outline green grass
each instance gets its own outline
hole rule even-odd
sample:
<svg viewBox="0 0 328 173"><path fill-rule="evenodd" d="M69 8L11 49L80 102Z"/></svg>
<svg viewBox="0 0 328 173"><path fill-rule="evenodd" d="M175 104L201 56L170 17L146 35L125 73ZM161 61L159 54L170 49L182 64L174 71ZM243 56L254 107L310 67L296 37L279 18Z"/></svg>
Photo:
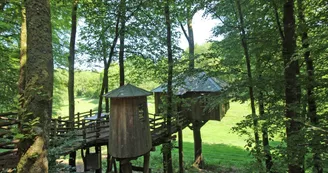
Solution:
<svg viewBox="0 0 328 173"><path fill-rule="evenodd" d="M234 170L241 170L249 163L254 160L244 148L243 148L246 143L245 141L246 137L241 137L234 133L232 133L231 129L235 124L243 119L243 116L249 114L249 109L247 104L241 104L233 102L226 116L220 121L209 121L202 127L201 131L203 146L203 156L206 164L206 168L211 170L214 172L234 172ZM186 169L190 171L195 171L192 166L194 154L193 151L193 132L188 128L183 129L183 138L184 160ZM151 153L151 166L154 172L162 172L162 163L161 146L156 147L156 151ZM173 157L173 167L177 172L178 166L178 153L177 149L173 149L172 153ZM140 157L138 160L133 162L133 163L138 165L142 165L142 160Z"/></svg>
<svg viewBox="0 0 328 173"><path fill-rule="evenodd" d="M241 137L231 131L231 128L238 122L242 120L245 115L249 114L250 110L248 104L241 104L234 102L230 103L230 108L225 117L220 121L209 121L202 127L201 132L203 144L203 155L206 164L206 168L211 170L214 172L225 170L236 170L243 169L245 165L254 160L244 148L245 142L246 137ZM189 128L185 128L183 131L184 158L185 166L188 172L193 171L192 165L193 159L193 136L192 132ZM83 112L97 108L98 100L94 99L76 98L75 100L76 112ZM162 163L161 146L157 146L155 152L151 152L151 167L153 172L162 172ZM57 111L60 116L67 115L68 110L68 106L67 102L64 102L60 110ZM178 168L178 158L177 149L173 149L172 153L173 157L173 163L176 171ZM154 102L152 97L148 97L149 112L154 112ZM140 158L132 163L139 165L142 165L142 158ZM106 157L106 147L103 147L103 157Z"/></svg>
<svg viewBox="0 0 328 173"><path fill-rule="evenodd" d="M79 97L75 98L75 113L80 112L85 112L90 110L91 109L97 109L98 103L98 99L94 99L82 98ZM69 110L68 100L64 100L61 104L60 102L60 106L56 106L56 108L54 111L54 117L64 116L68 116L68 108Z"/></svg>

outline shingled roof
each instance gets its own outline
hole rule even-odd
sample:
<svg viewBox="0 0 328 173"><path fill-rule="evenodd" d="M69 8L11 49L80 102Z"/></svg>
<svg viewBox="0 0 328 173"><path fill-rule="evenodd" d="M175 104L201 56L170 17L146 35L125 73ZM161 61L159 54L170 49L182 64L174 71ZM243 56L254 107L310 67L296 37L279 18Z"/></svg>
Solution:
<svg viewBox="0 0 328 173"><path fill-rule="evenodd" d="M177 95L182 95L186 93L187 92L216 92L220 91L228 86L226 82L219 80L216 78L207 76L205 72L201 72L193 75L183 76L179 76L173 80L173 86L174 94ZM166 84L163 84L158 87L152 90L152 92L163 92L167 90Z"/></svg>
<svg viewBox="0 0 328 173"><path fill-rule="evenodd" d="M103 96L110 98L117 98L130 97L147 96L152 94L152 93L145 90L137 87L133 85L129 84L125 84L127 85L122 86L107 93Z"/></svg>

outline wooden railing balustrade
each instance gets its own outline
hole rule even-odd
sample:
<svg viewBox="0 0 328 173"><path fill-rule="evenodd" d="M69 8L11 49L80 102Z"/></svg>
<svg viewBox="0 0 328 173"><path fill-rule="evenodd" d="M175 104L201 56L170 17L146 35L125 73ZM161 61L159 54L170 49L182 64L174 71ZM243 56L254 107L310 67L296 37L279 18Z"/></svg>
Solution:
<svg viewBox="0 0 328 173"><path fill-rule="evenodd" d="M74 117L74 121L69 120L69 116L53 118L51 120L50 135L50 139L54 137L59 138L71 137L71 131L75 137L80 139L76 146L67 148L67 151L63 150L62 155L68 154L74 150L81 149L88 146L91 146L98 142L102 144L108 143L108 133L110 129L109 124L109 114L105 114L105 116L99 118L96 116L98 111L94 110L90 110L86 112L78 112ZM7 113L0 113L0 168L11 168L17 164L17 145L19 140L15 139L13 132L18 132L20 122L17 119L18 112L9 112ZM153 140L153 145L155 146L162 143L169 138L166 133L167 126L166 119L163 115L153 114L149 113L149 118L150 128ZM171 119L171 131L174 133L190 124L187 117L174 115ZM8 164L8 158L13 157L12 165Z"/></svg>

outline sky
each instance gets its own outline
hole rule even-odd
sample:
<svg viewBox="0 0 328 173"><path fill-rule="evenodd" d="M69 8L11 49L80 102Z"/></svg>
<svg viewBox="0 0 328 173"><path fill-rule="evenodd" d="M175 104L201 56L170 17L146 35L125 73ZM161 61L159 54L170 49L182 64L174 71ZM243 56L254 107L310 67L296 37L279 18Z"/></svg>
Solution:
<svg viewBox="0 0 328 173"><path fill-rule="evenodd" d="M211 19L211 17L205 17L207 18L202 17L204 11L199 11L194 15L193 20L193 24L194 38L195 44L196 44L200 45L205 43L210 39L215 37L212 37L212 31L211 31L213 27L219 24L219 22L220 21ZM186 39L181 30L180 47L184 49L188 48L188 43ZM220 37L218 38L215 39L223 39ZM187 30L186 26L185 27Z"/></svg>

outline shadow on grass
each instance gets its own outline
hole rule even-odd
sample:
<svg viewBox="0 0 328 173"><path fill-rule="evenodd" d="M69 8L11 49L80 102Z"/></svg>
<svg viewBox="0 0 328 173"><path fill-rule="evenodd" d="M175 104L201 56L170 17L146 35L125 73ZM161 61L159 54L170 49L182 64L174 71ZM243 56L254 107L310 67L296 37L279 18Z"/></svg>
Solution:
<svg viewBox="0 0 328 173"><path fill-rule="evenodd" d="M223 144L209 144L203 143L203 157L205 161L205 170L215 172L243 172L240 170L243 170L247 164L253 161L252 155L251 157L248 152L242 148L236 146ZM200 172L192 166L194 157L193 143L187 142L183 142L184 156L184 165L185 169L189 172ZM150 167L152 168L152 172L163 172L162 157L161 150L161 146L157 146L155 152L151 152ZM174 172L177 172L179 168L178 165L178 152L177 148L172 150L172 155ZM135 165L141 166L143 164L143 160L144 159L140 158L132 162ZM176 143L173 144L176 145Z"/></svg>

